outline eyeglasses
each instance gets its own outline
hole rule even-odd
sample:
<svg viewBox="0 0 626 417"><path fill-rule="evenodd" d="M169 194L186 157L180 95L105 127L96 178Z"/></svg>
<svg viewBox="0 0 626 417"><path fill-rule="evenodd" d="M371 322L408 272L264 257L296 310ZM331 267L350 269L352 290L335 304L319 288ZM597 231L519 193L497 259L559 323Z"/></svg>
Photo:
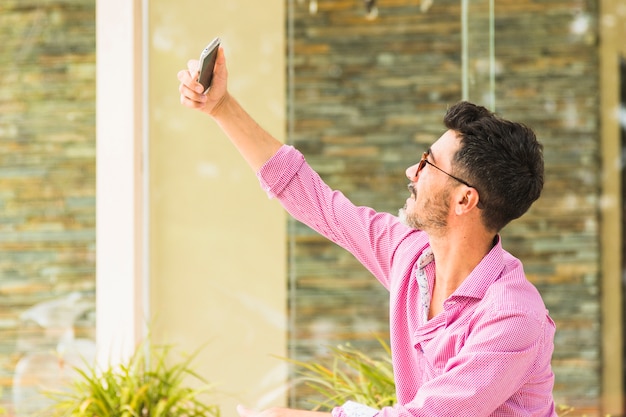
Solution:
<svg viewBox="0 0 626 417"><path fill-rule="evenodd" d="M417 176L425 166L427 164L438 170L457 181L466 186L472 188L476 189L478 192L478 189L467 182L443 170L432 163L427 159L430 154L430 150L426 152L424 152L420 161L418 164L415 176ZM477 205L478 208L483 208L480 200Z"/></svg>

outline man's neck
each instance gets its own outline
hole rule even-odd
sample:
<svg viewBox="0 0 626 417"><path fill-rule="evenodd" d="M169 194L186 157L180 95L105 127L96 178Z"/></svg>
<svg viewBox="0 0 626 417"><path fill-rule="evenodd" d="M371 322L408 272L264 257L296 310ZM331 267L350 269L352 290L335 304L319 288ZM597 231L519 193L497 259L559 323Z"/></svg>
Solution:
<svg viewBox="0 0 626 417"><path fill-rule="evenodd" d="M462 284L465 279L491 250L495 241L495 234L475 230L471 233L450 233L440 237L431 237L430 243L435 259L435 287L433 291L433 299L442 303Z"/></svg>

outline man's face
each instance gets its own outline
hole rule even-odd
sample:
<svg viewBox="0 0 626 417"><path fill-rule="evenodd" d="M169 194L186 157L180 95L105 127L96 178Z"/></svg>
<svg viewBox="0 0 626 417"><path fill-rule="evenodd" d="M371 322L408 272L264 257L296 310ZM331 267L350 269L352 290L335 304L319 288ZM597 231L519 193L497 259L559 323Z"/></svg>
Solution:
<svg viewBox="0 0 626 417"><path fill-rule="evenodd" d="M407 168L406 173L409 183L408 187L411 194L404 207L400 211L399 216L408 226L431 233L441 233L447 228L450 209L451 192L455 184L451 178L431 165L434 165L449 174L452 170L451 164L452 158L459 146L459 141L454 131L448 130L431 147L426 158L426 162L419 163Z"/></svg>

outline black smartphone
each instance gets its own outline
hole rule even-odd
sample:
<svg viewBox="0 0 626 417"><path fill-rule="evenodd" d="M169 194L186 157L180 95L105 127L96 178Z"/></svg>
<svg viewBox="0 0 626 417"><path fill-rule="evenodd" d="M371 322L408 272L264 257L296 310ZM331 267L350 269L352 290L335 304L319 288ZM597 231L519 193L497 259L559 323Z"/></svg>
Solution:
<svg viewBox="0 0 626 417"><path fill-rule="evenodd" d="M221 38L217 37L212 40L202 52L199 59L199 63L200 69L199 73L198 82L202 84L205 89L204 93L206 93L210 87L212 82L214 67Z"/></svg>

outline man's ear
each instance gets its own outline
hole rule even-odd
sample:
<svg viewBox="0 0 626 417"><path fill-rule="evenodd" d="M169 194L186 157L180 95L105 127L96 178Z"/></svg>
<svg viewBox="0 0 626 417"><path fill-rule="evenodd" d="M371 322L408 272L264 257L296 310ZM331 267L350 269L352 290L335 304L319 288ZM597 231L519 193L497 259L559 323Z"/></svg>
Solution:
<svg viewBox="0 0 626 417"><path fill-rule="evenodd" d="M478 204L479 198L477 191L475 189L468 187L464 187L459 192L455 208L455 212L457 215L461 215L469 211L473 208Z"/></svg>

